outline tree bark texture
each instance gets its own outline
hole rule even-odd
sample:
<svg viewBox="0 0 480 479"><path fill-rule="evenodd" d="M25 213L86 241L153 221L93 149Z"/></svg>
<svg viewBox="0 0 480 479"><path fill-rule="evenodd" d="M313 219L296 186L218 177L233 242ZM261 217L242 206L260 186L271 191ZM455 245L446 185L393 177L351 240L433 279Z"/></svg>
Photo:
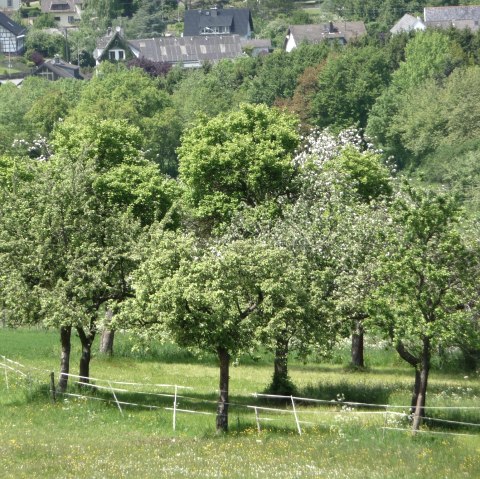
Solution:
<svg viewBox="0 0 480 479"><path fill-rule="evenodd" d="M100 350L99 348L100 353L108 355L113 357L113 351L114 337L115 331L111 328L111 324L113 316L113 312L111 309L107 309L106 314L106 326L102 333L100 343Z"/></svg>
<svg viewBox="0 0 480 479"><path fill-rule="evenodd" d="M93 341L95 337L95 330L91 327L87 334L82 327L77 327L77 332L78 332L82 347L82 354L81 352L79 371L80 381L84 383L89 383L89 369L91 357L91 348Z"/></svg>
<svg viewBox="0 0 480 479"><path fill-rule="evenodd" d="M352 334L351 353L351 362L354 367L364 368L364 330L362 320L356 319L354 321L354 329Z"/></svg>
<svg viewBox="0 0 480 479"><path fill-rule="evenodd" d="M60 372L58 384L58 388L60 392L65 392L67 388L68 383L69 365L70 361L71 341L71 326L62 326L60 329L61 353Z"/></svg>
<svg viewBox="0 0 480 479"><path fill-rule="evenodd" d="M425 414L426 394L427 389L430 366L431 349L430 338L426 337L423 340L422 356L421 359L419 375L420 375L418 393L413 422L413 431L417 431Z"/></svg>
<svg viewBox="0 0 480 479"><path fill-rule="evenodd" d="M217 350L220 366L219 397L217 410L216 425L217 432L228 432L228 412L229 390L229 374L230 356L227 350L220 346Z"/></svg>
<svg viewBox="0 0 480 479"><path fill-rule="evenodd" d="M281 337L277 339L275 353L274 364L274 368L273 383L278 385L285 384L288 380L288 356L289 342L287 338Z"/></svg>
<svg viewBox="0 0 480 479"><path fill-rule="evenodd" d="M114 338L115 330L111 329L106 329L102 331L102 333L100 343L100 353L105 354L111 356L113 356L113 350Z"/></svg>

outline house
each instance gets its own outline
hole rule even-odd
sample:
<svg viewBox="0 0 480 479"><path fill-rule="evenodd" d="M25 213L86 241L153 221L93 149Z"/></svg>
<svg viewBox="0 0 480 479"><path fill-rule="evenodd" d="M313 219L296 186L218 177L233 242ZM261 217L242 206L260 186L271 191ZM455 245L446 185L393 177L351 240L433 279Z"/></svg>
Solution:
<svg viewBox="0 0 480 479"><path fill-rule="evenodd" d="M21 5L21 0L0 0L0 11L3 12L11 12L18 11Z"/></svg>
<svg viewBox="0 0 480 479"><path fill-rule="evenodd" d="M229 8L225 9L216 7L204 10L185 10L183 36L215 35L238 35L243 38L251 38L253 30L253 23L250 10L245 8Z"/></svg>
<svg viewBox="0 0 480 479"><path fill-rule="evenodd" d="M293 25L289 27L284 45L285 50L289 52L296 48L302 43L316 44L327 41L345 44L366 34L366 29L364 23L360 21L347 22L345 21L338 21L325 24Z"/></svg>
<svg viewBox="0 0 480 479"><path fill-rule="evenodd" d="M427 27L432 28L448 28L452 27L460 29L468 28L473 31L477 31L479 28L480 16L480 6L469 5L469 6L430 7L424 7L424 22Z"/></svg>
<svg viewBox="0 0 480 479"><path fill-rule="evenodd" d="M172 65L181 65L187 68L199 67L205 62L216 62L223 59L234 59L243 55L246 40L237 35L216 35L172 37L165 36L154 38L129 40L125 39L122 29L118 27L114 30L109 29L106 35L98 40L93 56L98 64L105 60L116 61L128 60L134 58L144 58L151 61L168 63ZM256 46L252 44L252 48L266 49L268 42Z"/></svg>
<svg viewBox="0 0 480 479"><path fill-rule="evenodd" d="M6 15L0 11L0 53L14 54L16 55L23 54L26 29L12 20Z"/></svg>
<svg viewBox="0 0 480 479"><path fill-rule="evenodd" d="M35 76L39 76L52 81L55 81L62 78L78 79L83 80L83 77L80 73L79 66L68 63L60 59L60 58L57 54L53 59L47 60L37 67L35 71L32 74Z"/></svg>
<svg viewBox="0 0 480 479"><path fill-rule="evenodd" d="M455 28L460 29L469 28L473 33L479 29L480 15L480 6L474 6L469 6L424 7L423 19L406 14L394 25L390 31L392 34L414 30L424 30L427 28Z"/></svg>
<svg viewBox="0 0 480 479"><path fill-rule="evenodd" d="M212 36L161 37L149 39L132 40L128 42L133 46L133 50L136 57L143 57L149 60L157 62L165 62L174 65L179 64L186 68L199 67L206 62L214 63L223 59L232 59L237 58L243 55L242 44L242 40L240 36L236 35L218 35Z"/></svg>
<svg viewBox="0 0 480 479"><path fill-rule="evenodd" d="M41 0L41 9L42 13L50 14L53 16L59 27L66 28L76 27L81 18L82 8L82 0Z"/></svg>
<svg viewBox="0 0 480 479"><path fill-rule="evenodd" d="M247 53L251 56L255 57L256 56L268 54L272 51L272 45L270 39L245 39L241 39L242 50Z"/></svg>
<svg viewBox="0 0 480 479"><path fill-rule="evenodd" d="M98 64L105 60L118 61L131 59L138 56L138 55L134 53L132 45L124 38L123 30L117 26L114 30L109 28L106 35L102 37L97 41L96 48L93 53L94 58Z"/></svg>
<svg viewBox="0 0 480 479"><path fill-rule="evenodd" d="M426 27L423 21L420 17L416 17L407 13L390 29L390 33L394 34L403 32L407 32L415 30L425 30Z"/></svg>

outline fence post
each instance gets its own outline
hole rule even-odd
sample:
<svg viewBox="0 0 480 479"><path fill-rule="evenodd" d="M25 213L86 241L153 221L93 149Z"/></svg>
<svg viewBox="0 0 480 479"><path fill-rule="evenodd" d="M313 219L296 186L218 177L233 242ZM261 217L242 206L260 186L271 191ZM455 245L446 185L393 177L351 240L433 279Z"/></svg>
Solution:
<svg viewBox="0 0 480 479"><path fill-rule="evenodd" d="M118 400L114 390L109 380L108 383L114 398L116 402L118 408L121 414L123 415L123 411Z"/></svg>
<svg viewBox="0 0 480 479"><path fill-rule="evenodd" d="M297 430L300 436L302 433L301 427L299 422L298 417L295 406L294 398L295 397L291 396L291 399L293 411L295 418L297 429Z"/></svg>
<svg viewBox="0 0 480 479"><path fill-rule="evenodd" d="M6 389L9 390L8 374L7 369L7 362L6 357L3 357L4 361L4 367L5 377Z"/></svg>
<svg viewBox="0 0 480 479"><path fill-rule="evenodd" d="M176 431L176 417L177 399L177 385L175 385L174 395L173 412L173 431Z"/></svg>
<svg viewBox="0 0 480 479"><path fill-rule="evenodd" d="M383 437L385 437L385 431L387 426L388 418L388 405L386 405L385 408L385 413L384 424L383 433Z"/></svg>
<svg viewBox="0 0 480 479"><path fill-rule="evenodd" d="M56 389L55 384L54 373L53 370L50 374L50 389L52 400L55 404L56 400Z"/></svg>
<svg viewBox="0 0 480 479"><path fill-rule="evenodd" d="M261 431L261 427L259 418L258 411L257 407L254 407L255 413L256 423L257 425L257 429L260 434Z"/></svg>

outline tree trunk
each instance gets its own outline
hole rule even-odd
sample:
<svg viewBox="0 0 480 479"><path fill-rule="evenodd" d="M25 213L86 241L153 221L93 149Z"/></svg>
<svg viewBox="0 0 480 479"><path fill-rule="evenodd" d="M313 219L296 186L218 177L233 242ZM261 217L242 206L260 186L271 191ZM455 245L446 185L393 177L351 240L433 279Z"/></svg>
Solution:
<svg viewBox="0 0 480 479"><path fill-rule="evenodd" d="M100 353L105 354L109 356L113 356L113 350L114 338L115 330L111 329L106 329L102 331L102 333L100 343Z"/></svg>
<svg viewBox="0 0 480 479"><path fill-rule="evenodd" d="M425 414L426 396L430 366L430 358L431 354L430 347L430 338L426 337L423 340L423 345L422 356L420 366L420 374L419 387L413 423L413 431L417 431Z"/></svg>
<svg viewBox="0 0 480 479"><path fill-rule="evenodd" d="M79 370L80 381L84 383L88 383L90 374L89 373L89 368L91 357L91 348L95 335L95 330L91 327L87 335L82 327L77 327L77 332L78 332L82 347L82 354L81 354Z"/></svg>
<svg viewBox="0 0 480 479"><path fill-rule="evenodd" d="M60 329L61 351L60 373L59 378L58 384L58 388L60 392L65 392L67 388L68 382L69 367L71 346L71 326L62 326Z"/></svg>
<svg viewBox="0 0 480 479"><path fill-rule="evenodd" d="M277 339L275 354L274 364L274 368L273 383L281 384L288 381L288 357L289 343L288 339L282 337Z"/></svg>
<svg viewBox="0 0 480 479"><path fill-rule="evenodd" d="M354 329L352 334L351 353L351 360L352 366L360 368L364 368L364 330L362 320L356 319L354 321Z"/></svg>
<svg viewBox="0 0 480 479"><path fill-rule="evenodd" d="M113 315L113 311L111 309L107 309L106 316L107 321L106 322L106 326L102 333L100 343L100 353L108 355L113 357L113 351L114 337L115 331L111 327L111 323Z"/></svg>
<svg viewBox="0 0 480 479"><path fill-rule="evenodd" d="M216 428L218 433L228 431L228 414L229 372L230 356L228 352L225 348L220 347L217 349L220 365L220 375L219 390L220 388L217 412L216 423Z"/></svg>
<svg viewBox="0 0 480 479"><path fill-rule="evenodd" d="M415 381L414 386L412 392L411 404L410 413L413 415L415 412L416 407L417 403L417 399L419 394L421 377L420 370L417 368L415 368Z"/></svg>

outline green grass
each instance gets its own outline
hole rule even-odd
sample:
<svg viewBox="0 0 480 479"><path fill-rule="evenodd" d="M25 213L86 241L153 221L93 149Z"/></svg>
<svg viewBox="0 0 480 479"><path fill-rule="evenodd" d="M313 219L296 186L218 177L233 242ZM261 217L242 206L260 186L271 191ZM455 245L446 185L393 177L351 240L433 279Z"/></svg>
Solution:
<svg viewBox="0 0 480 479"><path fill-rule="evenodd" d="M6 55L0 54L0 76L5 75L10 75L20 73L25 73L30 72L31 68L27 64L22 57L11 56L10 58Z"/></svg>
<svg viewBox="0 0 480 479"><path fill-rule="evenodd" d="M179 398L179 408L202 410L212 415L178 414L175 432L172 427L172 412L163 408L172 406L172 398L131 393L117 393L120 400L147 403L161 408L152 410L136 407L125 407L121 415L108 391L101 390L88 393L109 402L60 397L54 405L49 398L48 371L58 369L59 341L56 332L37 330L0 330L0 354L39 370L32 370L28 380L9 372L9 390L0 368L0 476L7 478L116 478L120 477L269 478L315 477L328 478L480 478L480 428L461 428L431 423L424 431L462 433L469 436L419 434L415 437L408 433L380 429L385 423L385 414L367 415L336 403L330 406L297 405L300 419L314 424L304 424L301 437L297 434L293 415L261 410L260 415L273 420L262 422L262 433L257 433L254 413L246 405L281 407L278 403L266 403L252 397L250 393L263 391L271 379L271 355L262 355L258 360L243 356L231 370L230 433L224 437L215 435L215 403L218 375L215 358L207 355L199 359L174 346L160 347L153 344L148 352L130 354L131 341L120 334L116 340L117 357L109 358L98 355L92 359L92 377L133 381L148 384L158 383L181 384L194 389L182 392L190 398ZM342 394L346 400L394 404L408 404L413 373L387 349L370 349L367 357L368 369L362 372L349 370L340 361L347 354L339 349L327 363L291 361L290 374L302 395L330 400ZM461 372L433 371L427 402L429 406L479 406L480 379ZM480 412L472 410L431 410L435 417L480 422ZM405 419L391 416L386 424L392 427L410 427ZM74 339L71 368L75 373L79 356L78 340ZM162 390L146 386L139 389L144 393ZM72 386L71 393L79 392Z"/></svg>

